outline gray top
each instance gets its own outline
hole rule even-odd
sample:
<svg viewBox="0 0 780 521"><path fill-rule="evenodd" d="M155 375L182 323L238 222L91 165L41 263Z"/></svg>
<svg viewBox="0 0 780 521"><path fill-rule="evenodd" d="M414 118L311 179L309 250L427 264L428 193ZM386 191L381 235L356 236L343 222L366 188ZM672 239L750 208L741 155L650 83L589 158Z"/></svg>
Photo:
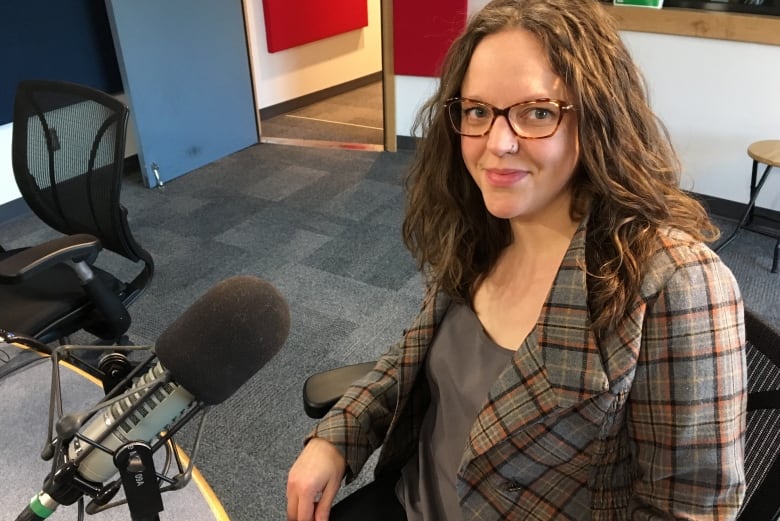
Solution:
<svg viewBox="0 0 780 521"><path fill-rule="evenodd" d="M491 385L510 361L513 351L500 347L488 337L474 312L467 306L453 304L447 311L429 351L425 366L432 399L422 423L417 456L412 458L403 468L396 490L400 502L405 505L408 521L438 520L459 521L461 516L456 489L456 478L461 459L467 444L471 427L486 400Z"/></svg>

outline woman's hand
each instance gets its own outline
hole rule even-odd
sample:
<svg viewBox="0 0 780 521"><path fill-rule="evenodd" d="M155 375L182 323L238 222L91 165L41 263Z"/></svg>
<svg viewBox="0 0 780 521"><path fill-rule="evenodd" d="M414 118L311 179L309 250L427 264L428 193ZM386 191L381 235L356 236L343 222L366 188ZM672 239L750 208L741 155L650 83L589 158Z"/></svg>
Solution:
<svg viewBox="0 0 780 521"><path fill-rule="evenodd" d="M308 442L288 473L287 494L287 521L328 521L334 498L339 488L346 469L346 461L339 451L330 442L320 438L313 438Z"/></svg>

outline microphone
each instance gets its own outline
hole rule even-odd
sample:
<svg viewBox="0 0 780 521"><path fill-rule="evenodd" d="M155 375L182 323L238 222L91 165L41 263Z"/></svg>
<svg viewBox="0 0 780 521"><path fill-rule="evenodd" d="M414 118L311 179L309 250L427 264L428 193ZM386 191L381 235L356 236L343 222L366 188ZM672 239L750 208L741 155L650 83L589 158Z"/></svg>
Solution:
<svg viewBox="0 0 780 521"><path fill-rule="evenodd" d="M197 406L219 404L229 397L273 357L285 342L290 328L289 308L283 298L271 284L253 276L237 276L218 283L194 303L160 335L154 349L157 360L156 364L136 380L127 392L96 407L103 409L81 430L82 419L73 415L63 417L57 426L60 455L54 459L64 463L46 478L43 488L18 517L16 521L35 521L47 518L60 505L71 505L83 496L100 490L100 484L119 472L114 458L118 450L137 441L150 442L161 439L164 432L168 438L192 417L191 410ZM70 429L76 436L63 436Z"/></svg>

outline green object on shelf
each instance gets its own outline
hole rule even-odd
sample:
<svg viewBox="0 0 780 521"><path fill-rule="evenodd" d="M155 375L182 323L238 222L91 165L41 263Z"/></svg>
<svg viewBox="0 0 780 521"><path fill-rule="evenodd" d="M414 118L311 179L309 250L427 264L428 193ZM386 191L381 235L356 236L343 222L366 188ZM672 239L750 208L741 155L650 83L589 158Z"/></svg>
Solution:
<svg viewBox="0 0 780 521"><path fill-rule="evenodd" d="M663 0L613 0L613 5L634 6L656 8L661 8L663 5Z"/></svg>

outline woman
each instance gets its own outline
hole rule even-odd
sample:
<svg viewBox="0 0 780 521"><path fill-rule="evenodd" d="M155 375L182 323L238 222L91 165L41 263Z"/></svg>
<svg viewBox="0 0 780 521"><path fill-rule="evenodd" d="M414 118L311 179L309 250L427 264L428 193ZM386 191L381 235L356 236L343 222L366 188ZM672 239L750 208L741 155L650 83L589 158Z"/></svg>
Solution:
<svg viewBox="0 0 780 521"><path fill-rule="evenodd" d="M741 295L732 274L705 244L719 234L700 205L678 189L679 166L665 131L649 108L642 80L609 17L595 0L493 0L472 18L447 55L439 88L417 118L423 134L407 184L407 208L403 228L405 243L426 273L429 289L421 312L402 342L387 351L369 375L354 385L315 429L288 476L288 520L326 520L342 478L353 479L373 451L382 446L373 483L335 506L331 519L519 519L523 520L734 519L744 494L743 445L745 414L744 328Z"/></svg>

